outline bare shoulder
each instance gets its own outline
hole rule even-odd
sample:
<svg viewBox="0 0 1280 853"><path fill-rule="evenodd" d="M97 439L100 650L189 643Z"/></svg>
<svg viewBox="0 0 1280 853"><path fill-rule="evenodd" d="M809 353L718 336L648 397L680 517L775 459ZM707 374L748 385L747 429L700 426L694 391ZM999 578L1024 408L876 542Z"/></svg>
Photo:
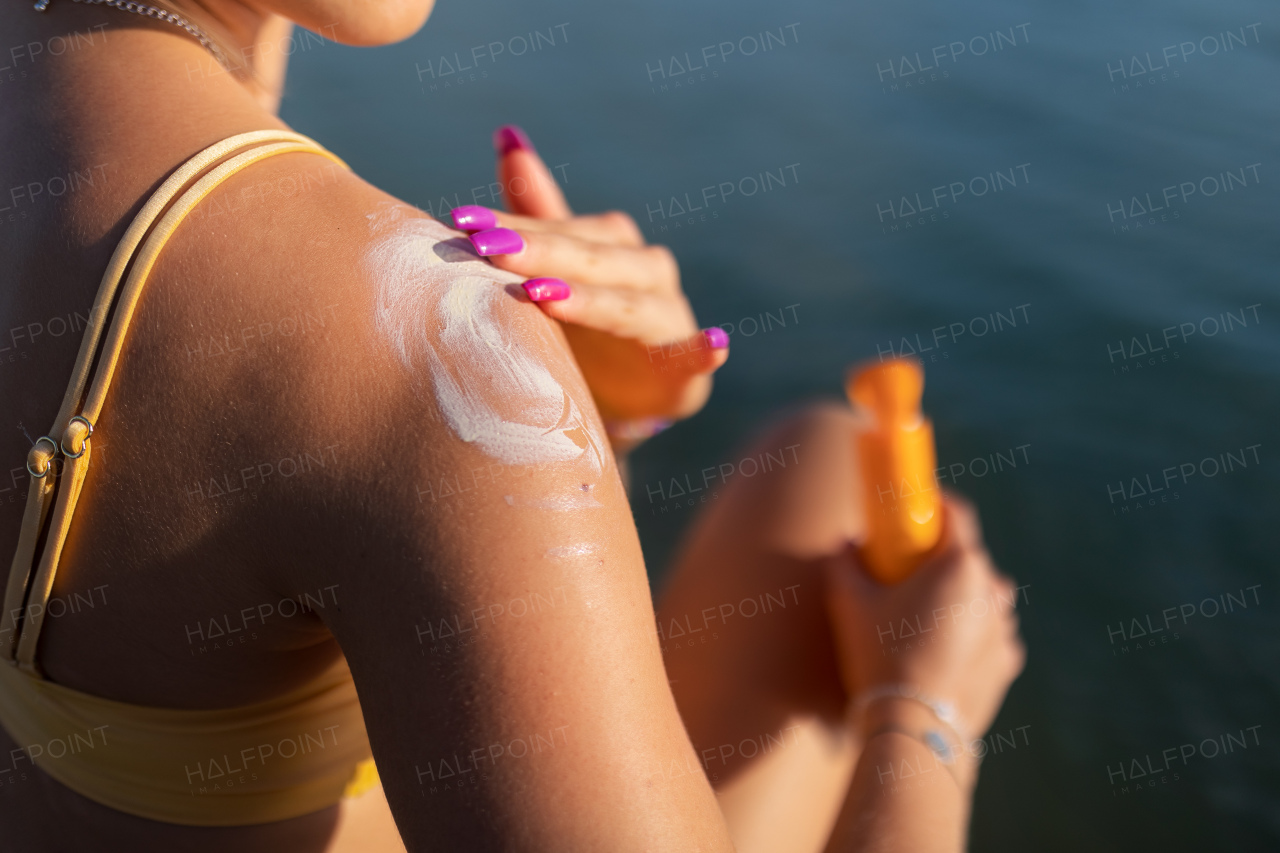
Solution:
<svg viewBox="0 0 1280 853"><path fill-rule="evenodd" d="M199 232L169 259L164 285L182 306L171 318L185 387L215 423L219 405L235 411L218 429L199 425L207 454L233 447L267 466L237 468L231 484L271 494L243 524L257 531L260 551L292 588L332 588L341 605L322 614L351 666L386 795L410 850L446 847L557 849L728 849L722 818L675 709L659 651L651 597L634 523L596 408L559 327L526 299L517 279L477 257L463 236L346 174L276 206L250 208L222 231L214 223L215 197ZM292 154L255 176L261 182L305 165ZM196 276L190 291L177 290L184 266ZM238 178L222 190L230 198L251 181Z"/></svg>
<svg viewBox="0 0 1280 853"><path fill-rule="evenodd" d="M278 469L309 469L272 498L268 512L307 512L362 494L387 525L421 512L417 530L457 513L482 523L472 503L481 496L504 513L521 506L599 507L604 494L626 506L595 406L557 325L527 300L518 278L478 258L465 236L369 185L348 171L312 155L284 155L237 175L201 204L184 227L191 230L157 270L171 296L163 310L176 382L208 402L215 397L234 409L247 430L245 452ZM225 441L225 431L206 431L209 442Z"/></svg>

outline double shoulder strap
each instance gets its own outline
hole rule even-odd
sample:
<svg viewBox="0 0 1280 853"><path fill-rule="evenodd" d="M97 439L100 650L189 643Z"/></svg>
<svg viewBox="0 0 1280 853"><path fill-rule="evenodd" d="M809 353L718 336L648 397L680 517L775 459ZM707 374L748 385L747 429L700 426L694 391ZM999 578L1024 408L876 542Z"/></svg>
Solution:
<svg viewBox="0 0 1280 853"><path fill-rule="evenodd" d="M341 160L305 136L285 131L257 131L232 136L196 154L163 183L133 220L109 262L90 313L72 377L51 430L35 442L28 455L29 488L18 544L6 585L0 622L0 658L31 674L39 675L35 662L36 647L61 555L92 455L90 439L99 416L137 303L149 274L167 240L201 199L232 175L266 157L293 152L312 152L345 166Z"/></svg>

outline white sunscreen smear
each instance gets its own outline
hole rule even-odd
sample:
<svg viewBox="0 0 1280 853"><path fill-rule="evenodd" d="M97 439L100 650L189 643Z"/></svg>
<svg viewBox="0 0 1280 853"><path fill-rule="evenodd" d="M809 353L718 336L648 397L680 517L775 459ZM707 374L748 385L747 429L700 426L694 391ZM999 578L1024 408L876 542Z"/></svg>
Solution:
<svg viewBox="0 0 1280 853"><path fill-rule="evenodd" d="M604 442L594 423L560 385L544 363L532 354L524 339L530 332L518 332L498 320L495 307L514 296L507 289L522 282L524 278L498 269L479 259L465 238L431 219L402 217L398 208L370 218L381 238L370 251L365 263L377 286L376 324L407 368L421 374L425 368L441 413L456 436L506 464L519 465L576 460L585 457L596 473L604 468Z"/></svg>

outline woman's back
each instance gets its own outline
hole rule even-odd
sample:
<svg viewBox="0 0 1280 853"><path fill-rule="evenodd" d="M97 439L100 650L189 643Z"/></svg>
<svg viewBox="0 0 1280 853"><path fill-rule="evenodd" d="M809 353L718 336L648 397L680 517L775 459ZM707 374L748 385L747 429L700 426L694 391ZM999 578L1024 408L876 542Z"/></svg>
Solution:
<svg viewBox="0 0 1280 853"><path fill-rule="evenodd" d="M94 461L52 592L75 610L45 621L38 658L48 679L83 692L139 705L198 709L235 707L279 695L329 667L342 646L353 670L382 779L410 846L448 838L486 848L517 830L531 848L689 833L722 847L723 824L704 776L665 779L667 759L697 766L662 672L646 578L624 494L588 393L555 324L501 283L520 280L495 270L482 283L467 245L324 159L297 153L267 160L237 175L204 200L165 248L146 288L94 436ZM231 81L185 81L149 30L114 31L100 51L49 68L5 104L3 182L16 188L93 170L67 194L28 192L1 234L5 329L19 329L0 388L14 427L0 438L0 452L15 462L0 529L0 552L13 553L21 514L26 450L49 428L75 359L79 331L54 334L58 319L86 315L108 257L140 203L182 160L223 137L264 126L261 109ZM84 821L59 821L76 798L28 767L0 790L0 820L32 849L173 843L322 849L335 809L273 827L205 831L146 822L78 800ZM591 779L618 737L629 743L622 766ZM450 625L473 636L437 644ZM288 599L303 601L309 612L283 616ZM551 804L589 797L572 815Z"/></svg>
<svg viewBox="0 0 1280 853"><path fill-rule="evenodd" d="M146 288L94 437L93 465L59 569L40 639L39 662L50 681L90 694L142 706L195 709L235 707L276 696L322 673L340 655L317 610L342 604L335 587L321 588L287 565L288 534L272 511L290 489L320 489L338 474L340 441L312 446L299 404L318 353L342 347L333 333L343 300L312 303L316 279L308 280L298 258L317 260L294 224L300 216L313 224L325 207L354 212L352 193L373 193L338 166L313 155L288 155L254 165L204 201L165 248ZM207 101L156 85L127 108L133 88L99 55L89 70L71 62L43 67L5 100L4 185L11 188L7 227L0 231L6 338L0 394L11 425L0 438L0 454L21 463L35 438L47 432L66 388L102 272L130 220L160 181L192 154L252 120L251 98L208 116ZM76 834L30 848L132 840L134 832L156 831L187 846L200 830L146 824L81 800L37 773L21 756L13 761L3 801L4 826ZM20 466L3 483L0 553L14 552L28 482ZM139 51L149 31L125 31L99 37L99 51ZM70 798L97 818L86 827L62 825L55 817ZM334 814L294 821L290 837L323 836ZM306 186L293 202L267 191ZM97 99L116 108L84 111L81 98ZM39 139L64 140L56 147L33 144Z"/></svg>

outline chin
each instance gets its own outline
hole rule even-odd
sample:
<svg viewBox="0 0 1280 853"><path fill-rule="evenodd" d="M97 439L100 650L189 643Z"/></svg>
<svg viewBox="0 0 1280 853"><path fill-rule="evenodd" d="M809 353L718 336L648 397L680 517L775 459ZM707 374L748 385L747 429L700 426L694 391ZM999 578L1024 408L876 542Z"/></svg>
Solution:
<svg viewBox="0 0 1280 853"><path fill-rule="evenodd" d="M340 43L355 46L377 46L399 42L415 34L425 22L433 8L435 0L279 0L270 4L271 10L292 20L299 25Z"/></svg>

